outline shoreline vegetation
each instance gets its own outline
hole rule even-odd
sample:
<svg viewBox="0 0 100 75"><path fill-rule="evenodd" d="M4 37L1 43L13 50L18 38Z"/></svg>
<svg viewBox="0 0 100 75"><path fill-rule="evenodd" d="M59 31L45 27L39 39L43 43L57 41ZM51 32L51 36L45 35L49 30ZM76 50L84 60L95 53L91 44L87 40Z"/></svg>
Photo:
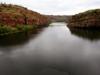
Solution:
<svg viewBox="0 0 100 75"><path fill-rule="evenodd" d="M32 31L30 30L36 31L41 28L44 27L48 26L50 22L49 18L44 15L41 14L33 11L21 6L17 5L9 4L1 3L0 6L0 36L1 36L17 33L21 32L25 32Z"/></svg>
<svg viewBox="0 0 100 75"><path fill-rule="evenodd" d="M78 14L74 15L71 16L68 21L68 25L66 25L70 28L83 28L81 29L86 28L87 29L88 28L92 29L99 28L100 26L100 9L91 9L93 10L89 10Z"/></svg>

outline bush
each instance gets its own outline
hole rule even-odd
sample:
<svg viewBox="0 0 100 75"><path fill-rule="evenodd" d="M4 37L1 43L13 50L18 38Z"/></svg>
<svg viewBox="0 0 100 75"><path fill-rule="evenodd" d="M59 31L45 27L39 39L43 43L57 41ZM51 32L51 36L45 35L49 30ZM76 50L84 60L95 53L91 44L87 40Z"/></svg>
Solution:
<svg viewBox="0 0 100 75"><path fill-rule="evenodd" d="M28 31L33 29L33 26L29 25L17 25L16 28L20 31Z"/></svg>
<svg viewBox="0 0 100 75"><path fill-rule="evenodd" d="M0 26L0 35L5 34L13 33L18 31L16 28L8 26Z"/></svg>
<svg viewBox="0 0 100 75"><path fill-rule="evenodd" d="M1 26L0 24L0 35L6 34L10 34L20 32L26 32L32 30L34 27L30 25L17 25L16 27L6 26L7 25Z"/></svg>

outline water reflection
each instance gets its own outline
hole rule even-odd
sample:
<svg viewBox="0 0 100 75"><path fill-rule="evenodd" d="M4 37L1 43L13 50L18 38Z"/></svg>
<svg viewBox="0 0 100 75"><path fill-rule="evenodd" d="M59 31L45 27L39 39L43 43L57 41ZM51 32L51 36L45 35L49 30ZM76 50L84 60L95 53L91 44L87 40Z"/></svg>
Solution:
<svg viewBox="0 0 100 75"><path fill-rule="evenodd" d="M91 41L93 41L100 40L100 29L85 29L73 28L69 28L72 34L73 34L82 38L87 39Z"/></svg>
<svg viewBox="0 0 100 75"><path fill-rule="evenodd" d="M44 29L41 29L37 31L30 31L24 32L20 32L12 34L11 34L0 36L0 46L11 46L24 44L28 42L31 38L35 38L39 32L43 30Z"/></svg>
<svg viewBox="0 0 100 75"><path fill-rule="evenodd" d="M94 41L92 42L85 39L82 39L79 37L72 35L68 28L66 28L66 24L64 23L54 23L50 24L53 25L46 28L35 37L31 37L27 43L15 46L16 45L10 46L1 46L0 49L0 75L100 75L100 41Z"/></svg>
<svg viewBox="0 0 100 75"><path fill-rule="evenodd" d="M58 43L61 41L59 41L58 40L63 38L61 35L60 37L60 35L63 30L64 33L62 34L65 34L66 28L62 26L59 26L61 27L61 31L59 31L59 27L54 26L55 27L51 26L47 28L46 28L40 33L36 37L35 39L34 37L30 39L29 40L26 44L22 44L15 46L16 45L11 46L11 45L2 47L1 45L0 50L0 74L3 75L68 75L68 71L64 70L58 66L57 68L56 62L55 64L52 58L54 57L55 51L54 54L52 54L53 52L49 50L52 50L57 47L55 47L53 46L53 42L57 42L58 41ZM57 58L57 62L59 57L57 57L57 56L59 55L55 54L58 55L56 56ZM57 46L56 43L55 45ZM50 56L52 55L53 57ZM57 44L59 45L60 45L60 44ZM57 50L56 48L55 50ZM57 33L59 34L56 34ZM49 52L51 53L48 53Z"/></svg>

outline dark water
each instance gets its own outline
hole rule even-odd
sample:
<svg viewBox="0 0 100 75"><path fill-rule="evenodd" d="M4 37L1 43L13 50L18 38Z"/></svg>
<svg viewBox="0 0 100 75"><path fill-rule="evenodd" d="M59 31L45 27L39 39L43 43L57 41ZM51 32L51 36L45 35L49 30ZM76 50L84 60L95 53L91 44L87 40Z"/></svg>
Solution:
<svg viewBox="0 0 100 75"><path fill-rule="evenodd" d="M98 30L91 30L73 29L69 29L67 28L65 23L52 23L49 27L45 28L35 36L34 35L30 38L24 40L28 40L20 44L11 45L10 46L8 41L4 41L9 45L4 45L4 47L1 43L4 43L1 40L0 44L0 75L100 75L100 31ZM26 36L23 36L23 40L25 37ZM18 37L17 41L19 39ZM13 40L12 40L13 42L15 41Z"/></svg>

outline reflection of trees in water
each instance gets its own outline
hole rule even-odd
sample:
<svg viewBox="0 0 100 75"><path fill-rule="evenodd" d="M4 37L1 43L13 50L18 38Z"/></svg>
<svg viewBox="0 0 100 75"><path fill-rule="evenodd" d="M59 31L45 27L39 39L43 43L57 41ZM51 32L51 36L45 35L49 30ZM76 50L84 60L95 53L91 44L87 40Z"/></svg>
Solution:
<svg viewBox="0 0 100 75"><path fill-rule="evenodd" d="M12 34L0 36L0 46L10 46L22 44L27 43L30 38L34 38L39 32L40 31L42 30L37 30L39 31L32 31L24 32L20 32Z"/></svg>
<svg viewBox="0 0 100 75"><path fill-rule="evenodd" d="M74 28L69 28L71 32L71 33L75 35L83 38L86 39L93 41L98 40L100 39L100 30L98 29L86 29Z"/></svg>

